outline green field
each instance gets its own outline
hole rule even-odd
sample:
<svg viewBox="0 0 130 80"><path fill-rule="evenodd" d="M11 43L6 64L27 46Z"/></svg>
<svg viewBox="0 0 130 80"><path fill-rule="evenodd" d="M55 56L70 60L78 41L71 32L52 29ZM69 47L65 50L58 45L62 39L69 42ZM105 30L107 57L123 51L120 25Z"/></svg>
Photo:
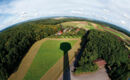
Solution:
<svg viewBox="0 0 130 80"><path fill-rule="evenodd" d="M78 27L90 29L95 29L93 25L90 23L79 23L82 21L77 21L77 23L71 22L65 22L61 24L65 27L69 26Z"/></svg>
<svg viewBox="0 0 130 80"><path fill-rule="evenodd" d="M30 67L24 78L24 80L40 80L41 77L55 64L63 55L63 53L60 49L60 44L63 42L69 42L71 45L72 46L78 41L76 40L48 40L44 42L40 48L38 52L33 61L33 62Z"/></svg>

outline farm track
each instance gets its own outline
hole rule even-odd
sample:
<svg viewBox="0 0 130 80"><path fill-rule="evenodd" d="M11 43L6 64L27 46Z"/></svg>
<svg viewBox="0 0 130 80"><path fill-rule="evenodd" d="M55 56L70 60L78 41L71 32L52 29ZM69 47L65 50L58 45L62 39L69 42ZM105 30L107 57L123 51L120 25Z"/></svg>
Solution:
<svg viewBox="0 0 130 80"><path fill-rule="evenodd" d="M45 42L47 40L80 40L80 38L71 38L73 39L69 38L45 38L43 39L38 41L34 43L25 56L22 60L16 72L12 73L8 79L9 80L23 80L23 79L31 65L33 61L33 60L35 57L39 49L43 42Z"/></svg>

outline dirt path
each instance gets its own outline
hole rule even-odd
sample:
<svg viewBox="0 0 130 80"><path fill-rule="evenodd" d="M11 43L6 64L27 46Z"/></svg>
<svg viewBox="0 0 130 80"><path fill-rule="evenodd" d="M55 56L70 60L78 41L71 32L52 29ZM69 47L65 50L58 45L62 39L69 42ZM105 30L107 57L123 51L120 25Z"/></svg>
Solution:
<svg viewBox="0 0 130 80"><path fill-rule="evenodd" d="M38 41L34 43L25 56L21 62L17 71L13 73L12 74L8 79L9 80L22 80L26 74L28 70L29 69L31 64L32 64L33 60L35 57L35 56L37 53L39 49L43 42L45 42L47 40L79 40L79 38L71 38L73 39L69 38L45 38L43 39Z"/></svg>

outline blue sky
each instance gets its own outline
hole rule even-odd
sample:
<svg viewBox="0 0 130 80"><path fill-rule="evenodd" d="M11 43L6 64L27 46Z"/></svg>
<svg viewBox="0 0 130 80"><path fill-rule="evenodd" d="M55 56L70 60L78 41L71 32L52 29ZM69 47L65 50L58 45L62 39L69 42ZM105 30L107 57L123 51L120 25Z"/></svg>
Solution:
<svg viewBox="0 0 130 80"><path fill-rule="evenodd" d="M58 16L73 16L89 18L103 21L111 23L119 26L129 31L130 31L130 0L0 0L0 30L1 30L9 26L23 21L39 18L43 17Z"/></svg>

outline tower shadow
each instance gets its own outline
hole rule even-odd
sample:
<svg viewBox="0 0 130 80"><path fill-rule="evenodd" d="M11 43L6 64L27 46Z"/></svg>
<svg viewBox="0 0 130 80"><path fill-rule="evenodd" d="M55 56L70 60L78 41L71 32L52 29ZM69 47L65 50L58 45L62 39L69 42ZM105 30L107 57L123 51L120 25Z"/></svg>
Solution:
<svg viewBox="0 0 130 80"><path fill-rule="evenodd" d="M60 48L64 53L64 58L63 71L63 80L71 80L70 71L69 63L68 52L71 48L71 44L67 42L64 42L60 44Z"/></svg>

